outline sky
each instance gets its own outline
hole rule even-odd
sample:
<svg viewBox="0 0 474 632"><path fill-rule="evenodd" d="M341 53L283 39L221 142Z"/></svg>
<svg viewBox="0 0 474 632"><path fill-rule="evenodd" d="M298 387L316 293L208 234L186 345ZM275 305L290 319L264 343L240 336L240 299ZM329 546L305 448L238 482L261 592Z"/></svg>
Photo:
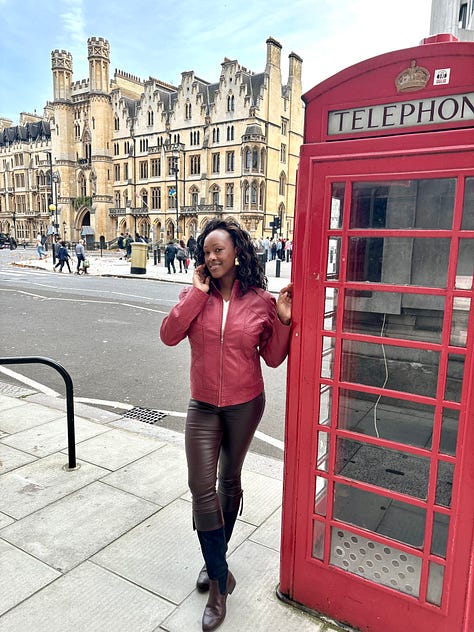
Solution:
<svg viewBox="0 0 474 632"><path fill-rule="evenodd" d="M0 42L0 115L18 124L20 112L41 112L52 95L51 50L67 50L73 55L73 81L88 78L87 41L88 37L104 37L110 44L110 77L116 68L146 80L151 76L178 86L183 72L193 70L197 76L210 82L218 82L224 58L237 59L241 66L258 73L265 70L267 37L271 36L282 44L282 77L285 84L288 74L288 55L293 51L303 59L303 92L307 91L331 75L360 61L387 52L418 45L421 40L429 35L431 0L263 0L245 3L232 0L85 0L0 0L1 29Z"/></svg>

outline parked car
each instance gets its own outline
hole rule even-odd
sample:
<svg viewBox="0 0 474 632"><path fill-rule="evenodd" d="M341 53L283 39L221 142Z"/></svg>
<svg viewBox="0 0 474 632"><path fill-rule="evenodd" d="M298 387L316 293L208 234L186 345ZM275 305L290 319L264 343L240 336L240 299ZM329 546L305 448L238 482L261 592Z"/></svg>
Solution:
<svg viewBox="0 0 474 632"><path fill-rule="evenodd" d="M10 248L10 236L4 233L0 233L0 248L2 249L6 248Z"/></svg>

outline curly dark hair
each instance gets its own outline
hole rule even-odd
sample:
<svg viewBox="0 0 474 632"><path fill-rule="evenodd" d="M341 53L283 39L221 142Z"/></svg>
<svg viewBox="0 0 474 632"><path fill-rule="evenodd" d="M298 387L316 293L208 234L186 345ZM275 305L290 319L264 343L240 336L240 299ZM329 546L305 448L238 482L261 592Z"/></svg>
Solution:
<svg viewBox="0 0 474 632"><path fill-rule="evenodd" d="M267 279L257 257L256 251L249 234L233 219L221 219L215 218L208 221L203 230L197 239L197 245L195 253L196 266L205 263L203 247L206 238L213 230L225 230L230 236L234 246L237 250L237 256L239 265L236 270L242 293L246 293L251 287L258 287L263 289L267 289Z"/></svg>

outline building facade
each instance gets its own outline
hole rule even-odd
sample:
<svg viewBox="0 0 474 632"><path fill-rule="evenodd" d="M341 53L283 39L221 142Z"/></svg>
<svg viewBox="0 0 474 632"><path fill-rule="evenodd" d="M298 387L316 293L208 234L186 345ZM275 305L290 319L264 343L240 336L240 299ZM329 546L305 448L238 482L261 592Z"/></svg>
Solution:
<svg viewBox="0 0 474 632"><path fill-rule="evenodd" d="M474 41L474 0L432 0L431 10L430 35L445 33L449 33L455 36L458 40L465 41Z"/></svg>
<svg viewBox="0 0 474 632"><path fill-rule="evenodd" d="M254 238L272 233L270 223L278 217L281 236L292 237L293 228L296 172L303 135L302 60L294 52L289 55L287 84L282 83L281 45L271 37L267 41L266 63L263 73L253 73L234 60L224 59L218 82L210 83L195 76L194 71L183 72L179 86L170 85L152 77L145 81L118 69L110 79L110 46L104 38L88 38L89 78L73 82L73 59L69 51L52 51L53 100L47 104L42 117L23 114L18 127L0 118L0 232L11 232L19 239L31 240L37 232L57 233L69 240L76 241L82 236L90 242L113 241L120 232L138 233L159 242L196 235L208 219L215 216L237 218Z"/></svg>

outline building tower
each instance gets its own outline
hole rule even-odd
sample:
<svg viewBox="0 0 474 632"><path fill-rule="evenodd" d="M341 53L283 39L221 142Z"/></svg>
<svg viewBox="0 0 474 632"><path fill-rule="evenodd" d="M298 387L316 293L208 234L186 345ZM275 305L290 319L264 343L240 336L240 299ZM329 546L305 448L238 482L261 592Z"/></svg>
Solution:
<svg viewBox="0 0 474 632"><path fill-rule="evenodd" d="M462 41L474 41L474 0L432 0L430 30L430 35L434 35L442 33L449 33L453 35L458 39Z"/></svg>

